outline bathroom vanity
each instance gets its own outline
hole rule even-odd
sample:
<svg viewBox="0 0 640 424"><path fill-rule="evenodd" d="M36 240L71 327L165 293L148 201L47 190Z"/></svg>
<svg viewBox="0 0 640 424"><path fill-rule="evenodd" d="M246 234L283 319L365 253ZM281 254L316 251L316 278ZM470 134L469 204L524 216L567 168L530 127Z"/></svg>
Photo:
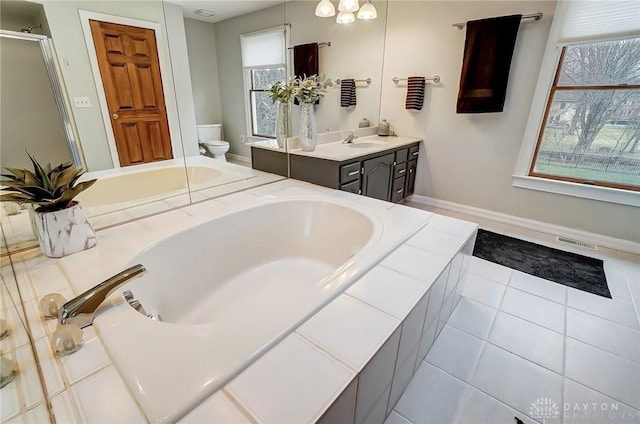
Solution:
<svg viewBox="0 0 640 424"><path fill-rule="evenodd" d="M296 179L365 196L396 203L414 192L416 169L420 146L420 139L405 137L385 137L374 136L357 139L349 145L341 142L319 145L314 152L304 152L299 149L289 151L290 177Z"/></svg>

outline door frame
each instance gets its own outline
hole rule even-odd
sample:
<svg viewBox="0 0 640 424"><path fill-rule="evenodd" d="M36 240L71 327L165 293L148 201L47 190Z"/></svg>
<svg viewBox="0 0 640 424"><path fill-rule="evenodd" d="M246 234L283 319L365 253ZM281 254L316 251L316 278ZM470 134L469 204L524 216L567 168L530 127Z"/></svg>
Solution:
<svg viewBox="0 0 640 424"><path fill-rule="evenodd" d="M98 99L107 137L108 146L110 151L113 168L121 168L120 161L115 140L115 135L112 125L104 87L101 75L96 50L88 20L93 20L154 30L162 83L165 107L169 129L172 152L174 159L182 157L182 147L178 113L175 107L176 102L169 56L169 47L167 42L163 42L161 35L164 31L159 23L83 10L78 10L97 92Z"/></svg>

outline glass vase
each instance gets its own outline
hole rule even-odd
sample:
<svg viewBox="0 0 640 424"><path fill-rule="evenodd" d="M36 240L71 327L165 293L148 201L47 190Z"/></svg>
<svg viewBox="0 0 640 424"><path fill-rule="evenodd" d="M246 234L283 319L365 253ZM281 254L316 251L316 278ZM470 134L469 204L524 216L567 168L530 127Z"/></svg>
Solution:
<svg viewBox="0 0 640 424"><path fill-rule="evenodd" d="M317 136L317 132L314 107L314 103L301 103L300 124L300 142L302 151L314 151L316 146Z"/></svg>
<svg viewBox="0 0 640 424"><path fill-rule="evenodd" d="M290 103L279 103L276 121L276 135L277 143L279 148L284 148L286 143L286 139L291 136L290 132L292 127L291 122Z"/></svg>

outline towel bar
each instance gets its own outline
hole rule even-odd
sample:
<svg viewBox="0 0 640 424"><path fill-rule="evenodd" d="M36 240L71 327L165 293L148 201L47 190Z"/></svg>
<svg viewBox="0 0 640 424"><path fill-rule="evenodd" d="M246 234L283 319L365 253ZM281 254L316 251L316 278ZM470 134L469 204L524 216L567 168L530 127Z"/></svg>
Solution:
<svg viewBox="0 0 640 424"><path fill-rule="evenodd" d="M541 19L543 17L543 13L533 13L535 14L531 14L523 15L521 19L524 20L532 19L537 21ZM462 30L466 25L466 23L456 23L452 24L452 26L458 28L456 29Z"/></svg>
<svg viewBox="0 0 640 424"><path fill-rule="evenodd" d="M318 47L323 47L325 46L330 47L332 45L331 41L327 42L322 42L318 43ZM289 47L286 49L291 50L295 49L293 48L295 47Z"/></svg>
<svg viewBox="0 0 640 424"><path fill-rule="evenodd" d="M366 82L368 86L369 85L371 84L372 80L371 78L366 78L368 79L355 79L354 82ZM340 79L336 79L335 82L336 85L340 85L342 80Z"/></svg>
<svg viewBox="0 0 640 424"><path fill-rule="evenodd" d="M429 78L425 78L426 81L432 81L437 84L440 83L441 79L438 75L433 76L435 77ZM409 79L405 78L401 78L395 77L391 80L397 85L400 81L406 81Z"/></svg>

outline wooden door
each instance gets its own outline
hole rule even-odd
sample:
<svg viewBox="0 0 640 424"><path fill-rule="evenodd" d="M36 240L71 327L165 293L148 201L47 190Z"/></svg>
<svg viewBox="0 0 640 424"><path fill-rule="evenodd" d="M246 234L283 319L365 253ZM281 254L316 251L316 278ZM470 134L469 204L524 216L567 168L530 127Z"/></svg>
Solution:
<svg viewBox="0 0 640 424"><path fill-rule="evenodd" d="M121 166L152 162L173 158L161 79L155 35L154 30L91 20L90 24L112 125Z"/></svg>
<svg viewBox="0 0 640 424"><path fill-rule="evenodd" d="M394 154L392 153L379 157L370 159L363 162L363 166L364 170L363 175L362 194L366 196L382 200L389 200L389 196L392 171L394 164Z"/></svg>

